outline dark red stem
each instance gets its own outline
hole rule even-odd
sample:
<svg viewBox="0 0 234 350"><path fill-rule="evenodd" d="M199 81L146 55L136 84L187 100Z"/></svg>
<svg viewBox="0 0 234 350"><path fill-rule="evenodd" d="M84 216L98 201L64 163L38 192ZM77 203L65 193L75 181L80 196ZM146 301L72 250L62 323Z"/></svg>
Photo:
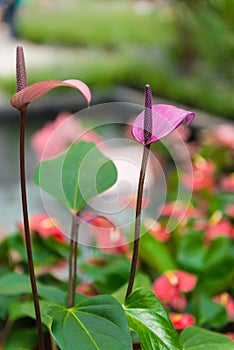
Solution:
<svg viewBox="0 0 234 350"><path fill-rule="evenodd" d="M24 224L24 228L26 248L28 261L29 271L30 278L33 298L35 312L36 318L36 323L38 335L38 346L39 350L45 350L44 343L44 339L42 327L41 317L39 303L38 294L37 290L33 259L31 238L29 224L27 202L26 182L25 167L25 132L26 114L26 110L21 111L20 128L20 175L21 189L22 203Z"/></svg>
<svg viewBox="0 0 234 350"><path fill-rule="evenodd" d="M78 228L79 224L77 222L77 216L73 214L72 219L71 235L70 242L69 263L69 267L68 288L68 292L67 307L70 308L75 305L75 295L77 276L77 262L78 242Z"/></svg>
<svg viewBox="0 0 234 350"><path fill-rule="evenodd" d="M137 202L136 208L135 229L134 241L133 252L130 274L127 291L126 295L126 299L131 294L133 287L136 271L138 260L139 251L140 235L141 212L142 206L142 200L144 185L145 176L147 163L149 154L150 146L151 145L146 145L148 146L144 146L144 148L141 167L139 181L138 185Z"/></svg>

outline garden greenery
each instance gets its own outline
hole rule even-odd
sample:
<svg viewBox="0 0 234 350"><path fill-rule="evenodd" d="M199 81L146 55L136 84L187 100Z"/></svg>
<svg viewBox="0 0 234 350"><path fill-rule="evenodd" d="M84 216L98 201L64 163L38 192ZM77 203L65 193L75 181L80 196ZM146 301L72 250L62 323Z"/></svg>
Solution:
<svg viewBox="0 0 234 350"><path fill-rule="evenodd" d="M17 92L11 99L12 105L20 111L20 160L21 188L24 224L19 226L19 231L2 240L0 247L1 274L0 281L0 320L2 325L1 340L4 350L33 349L37 346L39 350L51 349L72 350L100 350L141 349L146 350L233 349L234 302L233 297L234 230L232 224L234 216L234 210L231 200L233 196L233 177L228 168L233 150L233 143L220 130L213 130L198 144L189 144L194 170L194 196L184 218L169 235L165 230L169 216L177 220L184 203L173 204L174 189L173 182L175 174L170 175L167 202L162 210L160 219L153 226L141 218L142 208L145 204L143 193L145 173L151 144L163 138L185 121L187 125L195 118L194 113L167 105L152 105L151 87L146 85L145 110L134 119L132 126L132 136L142 145L143 155L136 201L135 232L133 249L127 242L123 234L109 218L88 213L84 210L89 201L113 186L118 180L117 169L112 160L106 157L95 143L87 140L79 140L58 155L41 161L36 168L34 178L35 184L55 198L70 212L71 224L69 241L58 229L56 221L45 214L28 217L25 171L24 140L26 113L29 104L55 87L66 86L78 89L90 104L91 95L88 86L79 80L55 81L44 81L27 86L23 47L17 47ZM82 247L78 247L80 224L92 222L97 244L92 256L85 255ZM68 273L64 279L58 274L68 265ZM223 154L222 159L217 159L216 153L219 146ZM105 247L97 245L100 239L105 239ZM99 236L98 228L104 228L103 237ZM182 180L185 185L189 182L185 174ZM148 232L141 237L141 230ZM85 158L86 167L82 167Z"/></svg>

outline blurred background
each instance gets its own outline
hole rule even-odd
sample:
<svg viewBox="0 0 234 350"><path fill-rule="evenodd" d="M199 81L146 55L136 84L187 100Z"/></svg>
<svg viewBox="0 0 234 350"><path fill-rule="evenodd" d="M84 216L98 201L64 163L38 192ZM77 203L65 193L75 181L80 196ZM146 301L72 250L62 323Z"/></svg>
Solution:
<svg viewBox="0 0 234 350"><path fill-rule="evenodd" d="M234 109L233 88L234 67L233 63L234 51L234 0L228 0L90 0L1 0L1 29L0 100L12 94L15 89L14 66L14 44L20 42L25 45L29 83L44 79L67 79L71 77L83 80L95 91L99 90L111 96L111 87L121 85L143 90L146 83L151 84L154 95L199 108L217 115L232 118Z"/></svg>
<svg viewBox="0 0 234 350"><path fill-rule="evenodd" d="M225 119L231 123L234 116L233 80L234 74L234 0L82 0L0 0L0 179L0 204L7 202L6 212L2 213L0 221L8 221L12 211L20 213L20 209L15 210L15 202L19 203L18 194L18 113L9 105L9 99L15 92L15 48L17 44L23 44L25 50L28 79L29 84L46 79L81 79L90 86L93 97L92 104L121 101L143 104L144 86L147 83L151 85L155 101L184 106L192 110L199 110L194 126L210 126ZM35 131L42 127L46 121L55 119L60 111L74 112L86 106L84 99L71 89L59 89L50 93L46 97L30 106L27 130L27 156L28 176L31 180L36 162L36 157L31 147L30 140ZM32 194L30 207L32 211L38 209L38 198L34 203Z"/></svg>

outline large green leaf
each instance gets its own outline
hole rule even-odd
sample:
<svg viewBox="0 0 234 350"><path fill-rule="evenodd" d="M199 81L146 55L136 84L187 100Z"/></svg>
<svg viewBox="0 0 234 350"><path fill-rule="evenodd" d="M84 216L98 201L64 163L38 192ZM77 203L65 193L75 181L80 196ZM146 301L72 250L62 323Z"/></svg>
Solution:
<svg viewBox="0 0 234 350"><path fill-rule="evenodd" d="M192 326L194 327L189 327L182 331L182 333L180 338L181 342L183 345L184 350L234 350L234 342L224 335L213 332L197 327Z"/></svg>
<svg viewBox="0 0 234 350"><path fill-rule="evenodd" d="M82 141L74 144L64 153L57 157L42 162L36 167L34 180L37 185L57 199L70 210L79 211L90 200L99 194L110 188L117 181L117 171L114 163L103 155L99 150L94 143Z"/></svg>
<svg viewBox="0 0 234 350"><path fill-rule="evenodd" d="M132 348L130 335L129 333L127 320L123 309L119 303L111 296L102 295L91 298L81 302L70 309L60 306L52 307L50 313L53 319L52 328L52 333L59 346L63 350L69 350L73 349L80 350L131 350Z"/></svg>
<svg viewBox="0 0 234 350"><path fill-rule="evenodd" d="M177 333L172 325L170 320L164 308L158 298L151 292L141 288L134 291L127 299L125 305L125 310L129 323L129 327L137 333L143 350L183 350L182 346L179 341Z"/></svg>

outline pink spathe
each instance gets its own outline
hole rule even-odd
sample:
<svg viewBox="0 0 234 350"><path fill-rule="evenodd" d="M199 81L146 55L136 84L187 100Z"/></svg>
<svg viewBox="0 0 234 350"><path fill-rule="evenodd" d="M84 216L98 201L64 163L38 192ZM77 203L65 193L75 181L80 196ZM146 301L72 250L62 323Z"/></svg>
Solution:
<svg viewBox="0 0 234 350"><path fill-rule="evenodd" d="M187 125L191 123L195 117L194 113L174 106L163 104L157 104L152 106L152 126L151 137L145 143L144 138L144 111L137 116L133 123L132 130L132 134L137 141L143 144L148 145L161 139L166 136L179 126L183 121Z"/></svg>
<svg viewBox="0 0 234 350"><path fill-rule="evenodd" d="M81 92L81 93L85 98L88 104L90 104L91 98L91 94L89 89L87 85L83 82L79 80L71 79L63 81L55 80L48 80L37 82L22 89L12 96L11 101L11 105L20 111L24 110L30 103L36 100L44 95L53 89L59 87L71 87L76 89Z"/></svg>

